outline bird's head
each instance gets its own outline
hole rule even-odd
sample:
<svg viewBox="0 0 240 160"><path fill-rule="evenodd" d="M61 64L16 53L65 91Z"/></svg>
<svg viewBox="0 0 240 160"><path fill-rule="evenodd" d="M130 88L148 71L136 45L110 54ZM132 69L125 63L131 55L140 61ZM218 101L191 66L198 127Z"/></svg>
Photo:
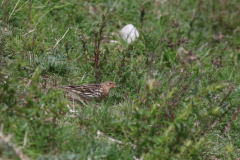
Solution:
<svg viewBox="0 0 240 160"><path fill-rule="evenodd" d="M110 90L113 88L116 88L117 87L115 83L111 81L106 81L101 84L107 89Z"/></svg>

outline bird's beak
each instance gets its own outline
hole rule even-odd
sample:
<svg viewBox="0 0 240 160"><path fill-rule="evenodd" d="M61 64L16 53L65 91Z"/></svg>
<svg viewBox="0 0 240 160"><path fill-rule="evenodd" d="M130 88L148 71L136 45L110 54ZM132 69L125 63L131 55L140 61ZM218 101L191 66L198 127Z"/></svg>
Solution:
<svg viewBox="0 0 240 160"><path fill-rule="evenodd" d="M114 87L115 88L117 88L116 84Z"/></svg>

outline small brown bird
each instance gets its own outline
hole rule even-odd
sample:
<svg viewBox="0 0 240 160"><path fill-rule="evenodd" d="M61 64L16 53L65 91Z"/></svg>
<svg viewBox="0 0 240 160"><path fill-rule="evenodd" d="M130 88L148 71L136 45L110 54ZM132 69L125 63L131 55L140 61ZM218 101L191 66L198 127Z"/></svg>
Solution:
<svg viewBox="0 0 240 160"><path fill-rule="evenodd" d="M88 101L88 102L94 100L100 100L108 96L109 93L112 88L116 88L117 87L115 83L111 81L107 81L100 84L92 84L88 85L72 86L64 87L64 89L68 91L76 94L81 99L85 102ZM74 95L70 93L68 94L71 94L67 96L69 96L73 99L77 99L78 98Z"/></svg>

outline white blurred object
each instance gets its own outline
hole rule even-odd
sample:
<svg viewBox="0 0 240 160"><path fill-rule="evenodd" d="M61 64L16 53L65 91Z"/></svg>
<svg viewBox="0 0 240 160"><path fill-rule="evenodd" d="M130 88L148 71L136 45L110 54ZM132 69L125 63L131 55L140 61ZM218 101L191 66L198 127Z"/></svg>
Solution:
<svg viewBox="0 0 240 160"><path fill-rule="evenodd" d="M89 7L89 12L94 15L95 15L95 11L96 11L94 7L90 6Z"/></svg>
<svg viewBox="0 0 240 160"><path fill-rule="evenodd" d="M132 43L138 36L139 38L139 33L137 29L131 24L127 24L129 25L124 26L120 32L121 35L124 40L127 41L128 44Z"/></svg>

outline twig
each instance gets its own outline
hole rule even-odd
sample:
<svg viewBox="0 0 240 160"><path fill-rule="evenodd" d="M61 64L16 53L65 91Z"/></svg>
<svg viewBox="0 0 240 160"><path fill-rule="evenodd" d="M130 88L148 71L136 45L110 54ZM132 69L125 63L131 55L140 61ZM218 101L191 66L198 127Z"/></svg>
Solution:
<svg viewBox="0 0 240 160"><path fill-rule="evenodd" d="M110 10L111 11L112 11L116 4L118 0L116 0Z"/></svg>
<svg viewBox="0 0 240 160"><path fill-rule="evenodd" d="M112 138L107 136L104 136L106 135L102 132L98 130L97 133L97 137L102 136L106 137L107 139L113 142L115 142L119 144L123 144L123 142ZM126 143L131 145L133 149L136 149L137 146L133 144L128 143Z"/></svg>
<svg viewBox="0 0 240 160"><path fill-rule="evenodd" d="M229 130L230 132L232 122L236 119L236 117L238 114L240 110L240 106L235 113L230 123L229 121L228 123L225 127L225 132L228 132L229 134Z"/></svg>
<svg viewBox="0 0 240 160"><path fill-rule="evenodd" d="M15 6L11 14L10 15L8 20L10 20L11 17L18 4L20 1L21 0L18 0L18 1Z"/></svg>
<svg viewBox="0 0 240 160"><path fill-rule="evenodd" d="M125 56L124 56L119 69L118 75L120 76L121 72L121 68L122 68L124 62Z"/></svg>
<svg viewBox="0 0 240 160"><path fill-rule="evenodd" d="M238 114L240 110L240 107L239 107L232 119L232 120L236 120L235 119Z"/></svg>
<svg viewBox="0 0 240 160"><path fill-rule="evenodd" d="M63 5L63 6L54 7L50 9L40 17L36 25L33 30L31 30L22 36L25 36L30 33L34 31L41 20L43 16L44 16L49 12L54 9L60 8L65 6L67 5ZM29 0L28 1L23 4L23 5L29 1ZM21 7L16 11L17 12Z"/></svg>
<svg viewBox="0 0 240 160"><path fill-rule="evenodd" d="M221 138L224 138L222 137L218 134L214 134Z"/></svg>
<svg viewBox="0 0 240 160"><path fill-rule="evenodd" d="M68 41L65 45L65 49L67 54L68 63L70 64L70 62L69 53L68 55L69 51L70 51Z"/></svg>
<svg viewBox="0 0 240 160"><path fill-rule="evenodd" d="M30 87L29 86L31 83L33 78L38 70L38 66L32 76L32 78L31 78L26 86L26 87Z"/></svg>
<svg viewBox="0 0 240 160"><path fill-rule="evenodd" d="M55 48L58 44L65 36L69 30L69 28L68 28L64 35L63 34L62 38L59 39L53 48Z"/></svg>
<svg viewBox="0 0 240 160"><path fill-rule="evenodd" d="M48 11L40 17L38 21L33 30L31 30L22 36L25 36L32 32L36 29L37 26L40 22L43 16L44 16L50 11Z"/></svg>
<svg viewBox="0 0 240 160"><path fill-rule="evenodd" d="M148 64L154 60L155 53L157 48L162 40L164 36L168 31L172 29L173 28L169 28L165 29L165 30L158 41L158 42L154 48L152 52L151 57L148 61L145 67L143 68L146 68ZM154 63L151 63L149 69L148 73L149 71L150 73L150 70L154 67L153 64Z"/></svg>
<svg viewBox="0 0 240 160"><path fill-rule="evenodd" d="M87 50L85 39L84 35L83 37L82 35L82 40L84 53L85 57L86 65L88 63L87 60L86 50Z"/></svg>
<svg viewBox="0 0 240 160"><path fill-rule="evenodd" d="M25 132L23 144L23 147L25 147L27 143L27 137L29 129L27 128Z"/></svg>
<svg viewBox="0 0 240 160"><path fill-rule="evenodd" d="M128 52L128 49L123 57L119 70L118 74L118 78L121 74L121 70L125 59Z"/></svg>
<svg viewBox="0 0 240 160"><path fill-rule="evenodd" d="M96 83L100 82L99 81L99 59L100 49L100 45L102 38L103 30L106 24L107 17L107 13L104 15L102 15L102 21L103 21L100 28L99 35L96 31L95 36L95 47L94 45L95 49L97 46L97 50L98 51L94 50L95 60L95 71Z"/></svg>
<svg viewBox="0 0 240 160"><path fill-rule="evenodd" d="M15 11L17 12L30 0L28 0L17 10Z"/></svg>
<svg viewBox="0 0 240 160"><path fill-rule="evenodd" d="M81 54L71 63L75 63L82 55Z"/></svg>
<svg viewBox="0 0 240 160"><path fill-rule="evenodd" d="M152 54L152 59L153 59L156 49L160 43L163 37L167 32L168 31L172 28L167 28L163 33L159 40L157 44L154 48Z"/></svg>
<svg viewBox="0 0 240 160"><path fill-rule="evenodd" d="M172 122L174 122L175 116L174 117L174 113L175 112L171 111L172 113L171 114L172 118Z"/></svg>
<svg viewBox="0 0 240 160"><path fill-rule="evenodd" d="M87 72L85 72L81 80L81 83L83 79L86 73Z"/></svg>
<svg viewBox="0 0 240 160"><path fill-rule="evenodd" d="M79 112L75 110L74 105L74 98L73 100L73 110L67 103L67 108L69 108L69 112L73 113L77 113Z"/></svg>
<svg viewBox="0 0 240 160"><path fill-rule="evenodd" d="M99 35L99 37L97 45L97 52L95 58L96 72L96 80L98 83L99 75L99 71L98 73L99 65L99 60L100 46L101 39L103 31L103 26L100 30Z"/></svg>
<svg viewBox="0 0 240 160"><path fill-rule="evenodd" d="M7 136L4 136L2 132L0 132L0 138L3 142L7 142L9 147L13 149L10 150L12 150L17 154L19 158L17 159L26 160L31 160L25 155L24 155L20 149L15 146L17 145L12 144L10 141L10 140L12 137L12 135L11 134Z"/></svg>
<svg viewBox="0 0 240 160"><path fill-rule="evenodd" d="M3 132L0 132L0 139L4 140L5 142L9 142L13 136L12 134L8 135L7 137L3 135Z"/></svg>
<svg viewBox="0 0 240 160"><path fill-rule="evenodd" d="M133 159L136 160L143 160L145 156L145 153L143 153L141 157L140 158L140 159L135 156L133 156Z"/></svg>
<svg viewBox="0 0 240 160"><path fill-rule="evenodd" d="M141 11L140 19L141 25L141 31L142 33L143 26L143 22L145 14L145 8L142 8Z"/></svg>

